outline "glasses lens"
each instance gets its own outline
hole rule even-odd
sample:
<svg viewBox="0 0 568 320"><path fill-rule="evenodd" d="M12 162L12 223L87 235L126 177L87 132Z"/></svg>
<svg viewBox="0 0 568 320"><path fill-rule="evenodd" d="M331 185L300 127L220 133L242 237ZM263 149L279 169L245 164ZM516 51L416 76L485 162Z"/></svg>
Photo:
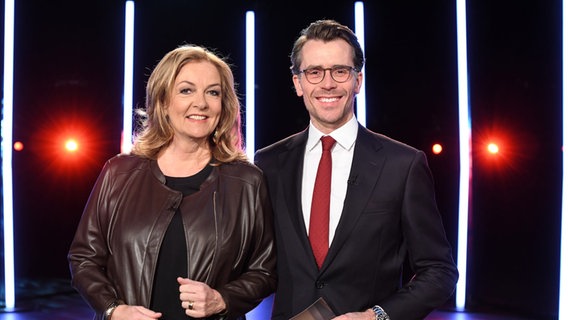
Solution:
<svg viewBox="0 0 568 320"><path fill-rule="evenodd" d="M351 69L347 67L336 67L331 70L331 74L333 79L338 82L343 82L347 81L350 78L351 74Z"/></svg>
<svg viewBox="0 0 568 320"><path fill-rule="evenodd" d="M320 68L311 68L305 70L304 73L305 74L308 81L312 83L318 83L322 81L325 73L325 70L324 70Z"/></svg>

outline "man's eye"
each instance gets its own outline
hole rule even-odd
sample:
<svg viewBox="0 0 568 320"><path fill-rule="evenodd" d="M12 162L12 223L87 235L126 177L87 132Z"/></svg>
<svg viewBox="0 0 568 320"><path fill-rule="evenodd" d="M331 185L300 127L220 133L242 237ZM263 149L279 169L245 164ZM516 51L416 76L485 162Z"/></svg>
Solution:
<svg viewBox="0 0 568 320"><path fill-rule="evenodd" d="M310 70L306 70L305 72L310 75L319 75L321 72L321 70L317 69L308 69Z"/></svg>
<svg viewBox="0 0 568 320"><path fill-rule="evenodd" d="M343 75L348 73L349 72L347 68L339 68L334 70L334 73L338 75Z"/></svg>

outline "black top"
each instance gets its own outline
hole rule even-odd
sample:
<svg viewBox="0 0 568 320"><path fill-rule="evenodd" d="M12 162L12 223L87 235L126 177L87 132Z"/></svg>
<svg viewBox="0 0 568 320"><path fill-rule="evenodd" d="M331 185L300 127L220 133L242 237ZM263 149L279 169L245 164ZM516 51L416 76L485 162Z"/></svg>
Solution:
<svg viewBox="0 0 568 320"><path fill-rule="evenodd" d="M186 239L180 210L178 209L174 215L165 234L158 259L153 289L150 309L154 311L162 313L161 320L168 320L189 319L182 307L179 297L179 285L177 281L177 277L187 277L187 254ZM211 173L212 167L209 165L193 176L185 177L170 177L166 176L166 185L172 189L183 193L184 197L199 191L200 186Z"/></svg>

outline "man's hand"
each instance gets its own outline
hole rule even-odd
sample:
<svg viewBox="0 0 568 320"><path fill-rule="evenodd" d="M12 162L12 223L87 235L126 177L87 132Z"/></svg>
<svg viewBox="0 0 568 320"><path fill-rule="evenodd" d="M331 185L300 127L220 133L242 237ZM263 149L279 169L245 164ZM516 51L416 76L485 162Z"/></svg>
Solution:
<svg viewBox="0 0 568 320"><path fill-rule="evenodd" d="M376 317L374 312L370 309L365 310L367 311L361 312L353 312L344 314L336 317L331 320L375 320Z"/></svg>

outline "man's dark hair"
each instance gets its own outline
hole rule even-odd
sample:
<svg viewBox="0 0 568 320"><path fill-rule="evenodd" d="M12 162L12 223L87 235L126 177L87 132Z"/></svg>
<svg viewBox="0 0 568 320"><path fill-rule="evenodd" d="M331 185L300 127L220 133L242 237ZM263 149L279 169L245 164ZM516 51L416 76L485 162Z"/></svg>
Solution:
<svg viewBox="0 0 568 320"><path fill-rule="evenodd" d="M309 40L320 40L327 42L334 40L341 39L345 40L350 45L353 50L353 60L354 68L358 71L362 70L365 60L364 55L355 33L351 29L346 26L341 24L334 20L319 20L312 23L306 28L301 31L299 37L295 42L290 57L291 61L291 65L290 69L294 75L300 73L301 57L300 53L305 43Z"/></svg>

